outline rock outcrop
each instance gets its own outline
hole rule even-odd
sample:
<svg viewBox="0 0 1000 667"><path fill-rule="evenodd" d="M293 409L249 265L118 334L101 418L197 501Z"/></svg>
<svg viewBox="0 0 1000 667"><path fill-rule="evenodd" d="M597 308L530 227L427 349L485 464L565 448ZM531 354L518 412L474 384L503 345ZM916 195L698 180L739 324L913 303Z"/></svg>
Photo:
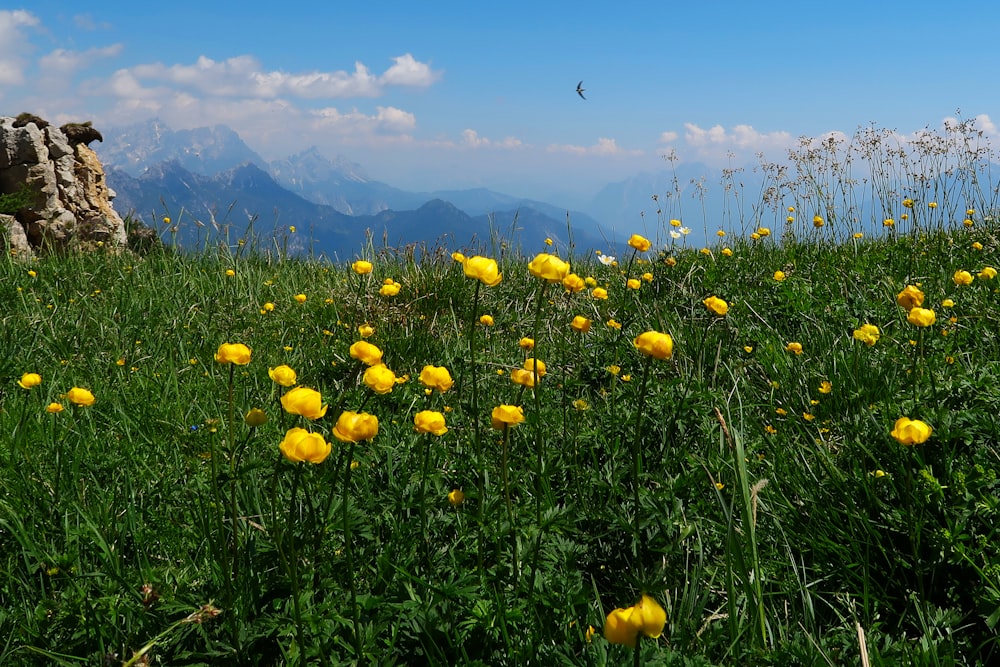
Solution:
<svg viewBox="0 0 1000 667"><path fill-rule="evenodd" d="M112 207L114 192L108 188L102 164L88 144L101 136L89 123L73 124L58 128L28 113L16 117L0 117L0 192L14 210L0 211L11 215L0 215L0 234L9 251L29 255L40 250L87 249L93 247L124 247L127 243L125 224Z"/></svg>

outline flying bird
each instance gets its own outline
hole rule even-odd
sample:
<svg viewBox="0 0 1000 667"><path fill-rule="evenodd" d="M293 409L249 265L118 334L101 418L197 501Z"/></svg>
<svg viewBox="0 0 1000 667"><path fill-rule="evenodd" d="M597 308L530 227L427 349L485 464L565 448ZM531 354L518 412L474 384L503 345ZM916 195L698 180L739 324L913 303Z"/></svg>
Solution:
<svg viewBox="0 0 1000 667"><path fill-rule="evenodd" d="M582 79L578 84L576 91L582 99L586 100L586 97L582 94L586 91L582 87Z"/></svg>

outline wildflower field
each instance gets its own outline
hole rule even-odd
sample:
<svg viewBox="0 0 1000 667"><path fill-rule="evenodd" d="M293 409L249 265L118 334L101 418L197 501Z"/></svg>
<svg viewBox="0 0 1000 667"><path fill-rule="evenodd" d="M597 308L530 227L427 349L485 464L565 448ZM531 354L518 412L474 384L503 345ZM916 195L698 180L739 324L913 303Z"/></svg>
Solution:
<svg viewBox="0 0 1000 667"><path fill-rule="evenodd" d="M782 202L773 224L720 233L707 248L690 248L666 212L653 231L638 228L626 246L596 254L557 244L515 253L497 241L475 248L376 249L342 262L282 258L243 243L215 243L196 253L80 254L0 261L4 301L0 408L0 664L77 665L472 664L493 665L916 665L995 664L1000 604L998 413L1000 406L999 226L982 202L887 193L881 234L861 232L804 197Z"/></svg>

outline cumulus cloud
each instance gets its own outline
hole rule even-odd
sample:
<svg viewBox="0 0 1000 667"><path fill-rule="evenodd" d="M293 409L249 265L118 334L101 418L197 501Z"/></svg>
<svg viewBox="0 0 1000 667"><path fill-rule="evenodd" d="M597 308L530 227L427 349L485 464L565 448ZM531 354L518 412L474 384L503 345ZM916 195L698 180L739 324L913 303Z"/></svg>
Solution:
<svg viewBox="0 0 1000 667"><path fill-rule="evenodd" d="M217 61L201 55L194 64L180 64L166 65L162 63L143 64L130 68L131 73L138 81L169 85L212 96L269 99L283 97L303 99L322 99L372 97L382 96L388 86L428 87L439 79L441 74L432 70L428 64L417 61L408 53L393 59L395 63L379 76L374 75L364 63L356 62L353 71L340 70L327 72L319 71L296 73L265 69L256 57L243 55Z"/></svg>
<svg viewBox="0 0 1000 667"><path fill-rule="evenodd" d="M95 61L114 57L119 55L122 51L122 44L115 44L104 47L93 48L82 51L72 51L60 48L42 57L38 63L44 76L53 74L62 75L67 75L91 66Z"/></svg>
<svg viewBox="0 0 1000 667"><path fill-rule="evenodd" d="M507 137L499 141L495 141L485 137L480 136L475 130L470 129L466 129L462 131L460 146L471 148L488 148L511 149L516 149L525 147L522 141L514 137Z"/></svg>
<svg viewBox="0 0 1000 667"><path fill-rule="evenodd" d="M669 131L665 131L661 133L659 139L660 143L666 144L670 144L674 142L679 138L679 134L677 132Z"/></svg>
<svg viewBox="0 0 1000 667"><path fill-rule="evenodd" d="M549 152L554 153L567 153L579 155L618 156L637 156L642 155L644 151L636 149L624 149L618 146L615 139L600 137L595 145L588 146L557 144L551 144L545 149Z"/></svg>
<svg viewBox="0 0 1000 667"><path fill-rule="evenodd" d="M38 27L40 23L36 16L25 10L0 10L0 85L18 85L24 83L27 64L25 56L31 49L29 41L26 35L26 29Z"/></svg>
<svg viewBox="0 0 1000 667"><path fill-rule="evenodd" d="M728 159L732 155L742 158L748 158L755 154L761 153L769 155L783 154L798 144L798 140L788 132L782 131L763 133L756 130L751 125L739 124L728 130L719 124L706 129L690 122L684 124L685 131L683 137L686 147L692 150L694 159L715 162ZM677 135L665 132L661 137L668 135Z"/></svg>
<svg viewBox="0 0 1000 667"><path fill-rule="evenodd" d="M394 85L420 87L428 87L441 78L442 73L433 71L428 64L416 61L410 53L393 58L394 65L384 72L378 81L384 85Z"/></svg>

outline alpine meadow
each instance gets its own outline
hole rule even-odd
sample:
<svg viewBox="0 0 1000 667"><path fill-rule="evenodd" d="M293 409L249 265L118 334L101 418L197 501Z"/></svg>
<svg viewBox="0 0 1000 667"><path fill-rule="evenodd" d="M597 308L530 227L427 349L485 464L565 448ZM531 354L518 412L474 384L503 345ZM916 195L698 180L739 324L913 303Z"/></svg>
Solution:
<svg viewBox="0 0 1000 667"><path fill-rule="evenodd" d="M288 220L273 238L205 226L192 249L170 244L181 212L156 211L162 243L141 253L103 248L25 257L7 251L0 265L3 298L0 409L0 664L23 665L775 665L989 665L1000 659L1000 459L1000 313L998 183L994 155L971 124L960 123L901 146L890 132L865 127L847 139L804 140L784 164L761 164L765 187L745 193L729 171L731 205L722 219L702 215L675 190L648 194L657 215L639 220L626 245L587 249L562 241L518 248L504 236L518 221L498 220L492 237L458 248L445 238L397 248L371 240L347 260L292 256L285 250L307 227Z"/></svg>

